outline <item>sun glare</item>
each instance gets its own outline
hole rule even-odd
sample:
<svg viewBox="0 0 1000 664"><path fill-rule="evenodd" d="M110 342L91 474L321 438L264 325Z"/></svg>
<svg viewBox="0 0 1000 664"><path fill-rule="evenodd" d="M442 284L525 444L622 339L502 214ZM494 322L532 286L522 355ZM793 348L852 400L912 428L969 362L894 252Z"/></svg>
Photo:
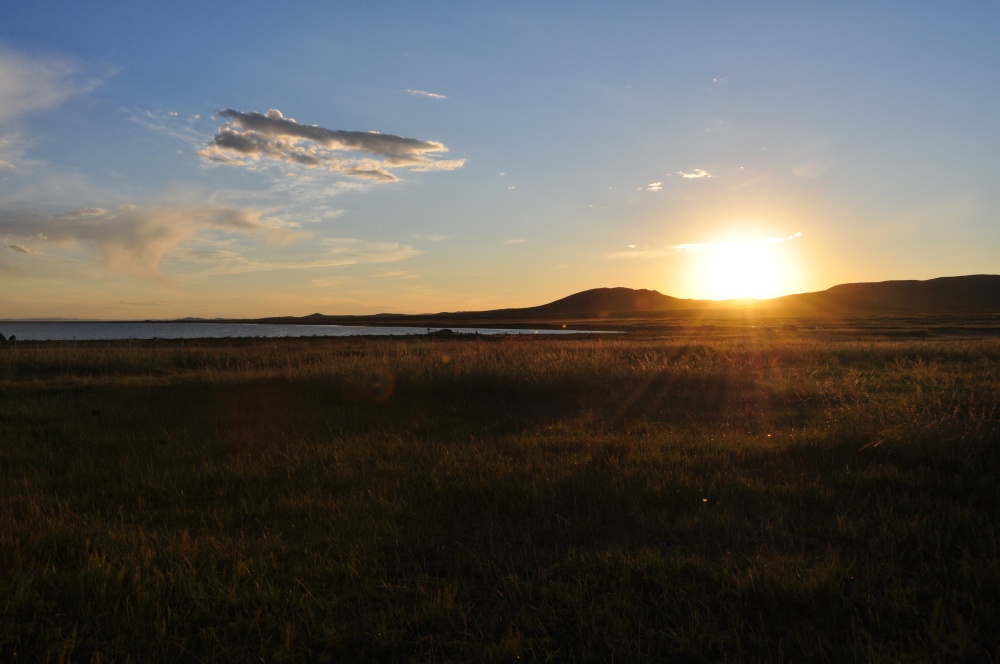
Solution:
<svg viewBox="0 0 1000 664"><path fill-rule="evenodd" d="M711 299L754 298L766 298L774 296L778 292L781 279L780 270L774 255L766 244L751 242L735 242L720 245L709 253L704 277Z"/></svg>
<svg viewBox="0 0 1000 664"><path fill-rule="evenodd" d="M801 235L797 233L786 238L775 238L722 242L694 245L680 245L675 249L697 255L692 267L698 275L696 279L702 298L718 300L747 298L766 299L787 294L790 290L791 271L784 246L785 242Z"/></svg>

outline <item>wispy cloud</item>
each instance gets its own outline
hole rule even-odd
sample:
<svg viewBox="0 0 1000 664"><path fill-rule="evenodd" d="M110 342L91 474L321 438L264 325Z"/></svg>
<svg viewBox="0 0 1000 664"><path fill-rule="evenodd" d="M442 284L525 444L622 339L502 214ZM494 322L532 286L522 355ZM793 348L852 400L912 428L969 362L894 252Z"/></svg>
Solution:
<svg viewBox="0 0 1000 664"><path fill-rule="evenodd" d="M152 300L132 301L122 300L114 303L114 304L128 306L157 307L166 306L174 303L167 300Z"/></svg>
<svg viewBox="0 0 1000 664"><path fill-rule="evenodd" d="M30 248L24 245L18 244L11 244L6 246L7 248L16 252L29 255L34 253Z"/></svg>
<svg viewBox="0 0 1000 664"><path fill-rule="evenodd" d="M506 241L506 244L522 244L527 242L528 241L524 238L520 237L516 237L510 239Z"/></svg>
<svg viewBox="0 0 1000 664"><path fill-rule="evenodd" d="M776 237L730 242L700 243L690 243L675 245L672 249L677 252L687 253L725 249L742 245L783 243L801 237L801 231L784 237Z"/></svg>
<svg viewBox="0 0 1000 664"><path fill-rule="evenodd" d="M336 267L366 263L384 263L400 261L421 254L420 250L406 244L390 242L370 242L353 238L333 238L322 241L319 245L323 250L324 256L306 263L308 267Z"/></svg>
<svg viewBox="0 0 1000 664"><path fill-rule="evenodd" d="M159 266L162 259L184 243L206 234L218 233L261 236L270 244L284 244L306 235L300 232L281 227L275 220L264 220L259 211L210 205L189 207L139 207L130 205L111 211L101 208L87 208L56 216L49 216L31 212L0 210L0 233L16 237L32 238L56 245L75 244L90 247L99 263L109 269L145 277L161 278Z"/></svg>
<svg viewBox="0 0 1000 664"><path fill-rule="evenodd" d="M100 79L80 76L75 62L69 59L52 57L29 57L0 46L0 131L0 170L14 170L21 164L29 142L16 127L18 118L29 113L47 110L58 106L72 97L87 93L99 85Z"/></svg>
<svg viewBox="0 0 1000 664"><path fill-rule="evenodd" d="M628 245L628 250L613 252L606 254L604 258L611 259L643 259L663 257L675 253L675 251L667 249L651 249L647 247L639 248L635 245Z"/></svg>
<svg viewBox="0 0 1000 664"><path fill-rule="evenodd" d="M711 251L724 251L750 245L783 243L802 237L800 231L784 237L775 237L726 242L690 243L686 243L664 248L651 248L647 246L640 247L634 244L627 245L628 250L608 253L604 258L613 259L639 259L660 258L679 253L689 253Z"/></svg>
<svg viewBox="0 0 1000 664"><path fill-rule="evenodd" d="M448 160L436 158L437 154L449 151L442 143L373 132L334 130L312 125L301 124L273 109L264 114L227 109L217 114L228 121L217 131L212 144L198 152L205 161L255 168L263 159L283 163L331 171L350 178L380 182L395 181L399 179L393 170L429 171L458 169L464 165L464 159Z"/></svg>
<svg viewBox="0 0 1000 664"><path fill-rule="evenodd" d="M448 97L442 94L416 89L407 89L406 92L410 94L427 97L434 99L448 99Z"/></svg>
<svg viewBox="0 0 1000 664"><path fill-rule="evenodd" d="M662 182L653 182L648 184L646 188L648 191L657 192L662 190L663 186Z"/></svg>
<svg viewBox="0 0 1000 664"><path fill-rule="evenodd" d="M210 130L201 123L201 115L193 114L182 117L179 112L174 111L132 110L129 117L131 121L146 128L185 144L198 150L204 146L206 136Z"/></svg>
<svg viewBox="0 0 1000 664"><path fill-rule="evenodd" d="M18 168L14 164L21 156L25 152L17 134L12 133L5 136L0 136L0 157L5 157L0 159L0 171L12 171Z"/></svg>
<svg viewBox="0 0 1000 664"><path fill-rule="evenodd" d="M182 262L199 265L199 274L206 275L240 274L249 272L316 270L330 268L344 268L352 266L398 262L419 255L424 252L407 244L391 242L371 242L356 238L328 238L311 243L310 247L298 251L295 258L279 258L253 259L238 251L232 251L217 247L193 251L179 258ZM341 282L343 278L337 277L327 285Z"/></svg>
<svg viewBox="0 0 1000 664"><path fill-rule="evenodd" d="M346 274L338 274L337 276L331 277L323 277L311 280L310 283L314 286L320 288L339 288L347 285L356 286L362 283L361 280Z"/></svg>
<svg viewBox="0 0 1000 664"><path fill-rule="evenodd" d="M52 108L61 104L71 97L88 92L99 84L99 79L83 79L77 74L78 67L72 60L52 57L42 58L25 56L0 47L0 123L5 123L28 112Z"/></svg>
<svg viewBox="0 0 1000 664"><path fill-rule="evenodd" d="M697 168L691 172L677 171L678 175L685 179L691 179L712 178L716 176L703 169Z"/></svg>

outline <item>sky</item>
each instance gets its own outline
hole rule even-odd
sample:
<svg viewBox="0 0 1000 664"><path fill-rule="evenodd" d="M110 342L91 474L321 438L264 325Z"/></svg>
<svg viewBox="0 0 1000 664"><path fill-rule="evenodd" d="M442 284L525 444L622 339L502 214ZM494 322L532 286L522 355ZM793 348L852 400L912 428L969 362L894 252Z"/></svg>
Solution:
<svg viewBox="0 0 1000 664"><path fill-rule="evenodd" d="M48 2L4 2L0 39L0 319L43 317L134 319L463 311L538 305L590 288L624 286L685 298L769 297L822 290L841 283L1000 273L1000 3L977 0L950 2L566 2L278 3Z"/></svg>

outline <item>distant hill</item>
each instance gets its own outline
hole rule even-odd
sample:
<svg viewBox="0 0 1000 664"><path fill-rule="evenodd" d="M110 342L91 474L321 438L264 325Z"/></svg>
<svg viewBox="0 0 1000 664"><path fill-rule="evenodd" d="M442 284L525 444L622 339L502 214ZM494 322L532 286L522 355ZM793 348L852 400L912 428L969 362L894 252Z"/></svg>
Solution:
<svg viewBox="0 0 1000 664"><path fill-rule="evenodd" d="M674 298L653 290L618 287L589 289L536 307L410 315L390 314L340 316L315 313L308 316L258 319L254 322L324 324L345 324L434 325L450 323L495 325L501 322L528 324L520 321L642 317L652 319L673 315L682 317L710 311L722 316L738 312L742 316L748 309L760 315L803 316L896 313L928 314L958 312L1000 313L1000 275L970 275L938 278L924 281L913 280L842 284L823 291L791 295L767 300L731 300L717 301Z"/></svg>
<svg viewBox="0 0 1000 664"><path fill-rule="evenodd" d="M614 288L596 288L574 294L544 305L517 310L531 313L556 315L583 314L660 311L689 308L697 304L696 300L684 300L662 294L654 290L641 289L637 290L621 287Z"/></svg>
<svg viewBox="0 0 1000 664"><path fill-rule="evenodd" d="M924 281L910 280L842 284L820 292L791 295L760 303L799 312L812 313L871 313L918 312L927 313L957 311L981 311L1000 312L1000 275L970 275L968 276L944 277Z"/></svg>
<svg viewBox="0 0 1000 664"><path fill-rule="evenodd" d="M970 310L1000 312L1000 275L972 275L938 278L924 281L912 280L842 284L823 291L792 295L766 300L734 300L712 301L673 298L654 290L621 288L600 288L584 291L541 306L503 311L508 314L516 312L528 315L581 315L600 316L688 310L749 308L800 314L822 314L916 312L926 313Z"/></svg>

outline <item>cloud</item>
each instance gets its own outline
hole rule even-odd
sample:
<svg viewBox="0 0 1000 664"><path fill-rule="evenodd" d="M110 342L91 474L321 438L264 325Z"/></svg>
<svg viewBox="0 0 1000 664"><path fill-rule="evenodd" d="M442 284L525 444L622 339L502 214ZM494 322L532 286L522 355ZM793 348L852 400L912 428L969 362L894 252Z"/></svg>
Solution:
<svg viewBox="0 0 1000 664"><path fill-rule="evenodd" d="M355 238L328 238L311 243L310 247L299 252L295 259L263 260L253 260L237 252L217 249L200 250L190 253L188 258L203 263L210 257L211 267L201 272L207 275L235 274L266 271L296 271L329 268L342 268L365 264L376 264L397 262L419 255L424 252L406 244L391 242L370 242Z"/></svg>
<svg viewBox="0 0 1000 664"><path fill-rule="evenodd" d="M151 110L130 110L129 120L151 130L192 147L197 150L204 147L206 128L198 125L202 116L196 114L181 118L180 112L166 112Z"/></svg>
<svg viewBox="0 0 1000 664"><path fill-rule="evenodd" d="M629 250L625 251L614 252L604 255L608 259L623 259L656 258L667 256L676 253L672 250L650 249L646 247L640 249L635 245L627 245Z"/></svg>
<svg viewBox="0 0 1000 664"><path fill-rule="evenodd" d="M637 245L631 244L627 245L628 251L613 252L605 255L606 259L637 259L660 258L679 253L690 253L710 251L728 250L749 245L781 243L797 239L803 235L799 232L783 237L774 237L740 241L727 242L685 243L662 249L653 249L645 246L640 249Z"/></svg>
<svg viewBox="0 0 1000 664"><path fill-rule="evenodd" d="M516 237L516 238L509 239L506 243L507 244L521 244L526 242L527 240L524 238L520 237Z"/></svg>
<svg viewBox="0 0 1000 664"><path fill-rule="evenodd" d="M30 112L41 111L56 107L73 97L90 91L100 83L97 79L85 80L77 75L77 66L72 60L49 57L28 57L0 46L0 129L7 125L7 132L0 135L0 170L15 170L18 164L24 165L23 157L30 143L13 126L20 117Z"/></svg>
<svg viewBox="0 0 1000 664"><path fill-rule="evenodd" d="M108 210L104 208L94 207L89 208L85 208L75 211L75 216L83 218L88 217L102 217L109 214Z"/></svg>
<svg viewBox="0 0 1000 664"><path fill-rule="evenodd" d="M150 207L124 206L114 211L98 208L85 208L61 215L51 216L30 212L0 210L0 233L17 237L28 237L54 244L77 244L92 249L99 263L112 270L147 277L160 277L159 264L165 256L174 252L184 243L206 234L219 233L261 236L273 244L285 244L305 234L282 227L272 220L264 220L256 210L206 205L190 207Z"/></svg>
<svg viewBox="0 0 1000 664"><path fill-rule="evenodd" d="M448 97L442 94L435 93L422 90L414 89L407 89L406 92L410 94L436 99L448 99Z"/></svg>
<svg viewBox="0 0 1000 664"><path fill-rule="evenodd" d="M435 155L449 151L442 143L373 132L335 130L301 124L273 109L264 114L226 109L217 114L228 121L217 132L212 143L198 153L205 161L242 166L253 169L263 160L331 171L355 179L386 182L399 180L393 170L403 168L415 171L453 170L464 166L465 159L449 160L437 159Z"/></svg>
<svg viewBox="0 0 1000 664"><path fill-rule="evenodd" d="M173 302L166 300L155 300L133 301L122 300L115 303L115 304L129 306L137 306L158 307L173 304Z"/></svg>
<svg viewBox="0 0 1000 664"><path fill-rule="evenodd" d="M98 80L80 80L76 73L78 68L71 60L55 58L35 58L24 56L0 47L0 123L5 123L31 111L42 110L58 106L71 97L90 91L98 84Z"/></svg>
<svg viewBox="0 0 1000 664"><path fill-rule="evenodd" d="M760 238L762 239L731 242L701 243L692 243L676 245L672 247L675 252L688 253L706 251L711 251L743 245L784 243L801 237L801 232L797 232L788 236L782 237Z"/></svg>
<svg viewBox="0 0 1000 664"><path fill-rule="evenodd" d="M685 179L691 179L712 178L716 176L702 169L696 168L693 172L687 173L689 172L677 171L678 175Z"/></svg>
<svg viewBox="0 0 1000 664"><path fill-rule="evenodd" d="M7 248L20 253L29 255L34 252L28 247L24 245L18 244L11 244L6 246Z"/></svg>
<svg viewBox="0 0 1000 664"><path fill-rule="evenodd" d="M395 262L421 254L421 251L409 245L390 242L378 242L374 243L352 238L330 238L319 243L324 255L317 259L305 263L304 267L336 267L366 263L382 263Z"/></svg>
<svg viewBox="0 0 1000 664"><path fill-rule="evenodd" d="M654 182L648 184L646 188L649 191L656 192L661 191L663 186L661 182Z"/></svg>
<svg viewBox="0 0 1000 664"><path fill-rule="evenodd" d="M360 282L357 279L344 274L341 274L334 277L325 277L311 280L311 284L319 288L328 288L341 287L345 285L356 285Z"/></svg>

